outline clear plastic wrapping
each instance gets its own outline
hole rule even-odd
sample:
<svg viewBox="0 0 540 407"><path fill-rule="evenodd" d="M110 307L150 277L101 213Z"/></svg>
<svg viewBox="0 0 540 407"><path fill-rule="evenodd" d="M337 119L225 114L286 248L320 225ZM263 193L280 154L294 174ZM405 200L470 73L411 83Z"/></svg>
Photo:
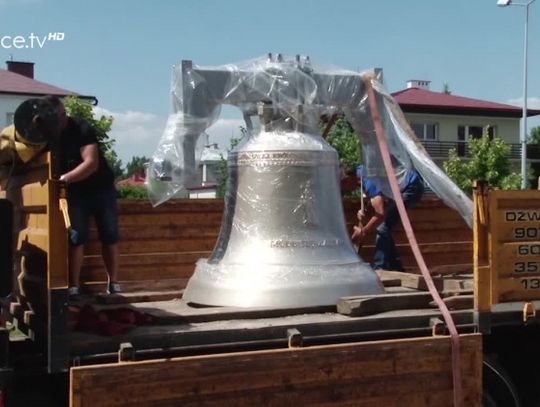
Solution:
<svg viewBox="0 0 540 407"><path fill-rule="evenodd" d="M196 183L196 176L203 144L201 136L218 118L222 104L234 105L242 111L248 131L248 138L256 137L260 127L259 120L264 121L267 128L282 131L294 130L320 137L319 125L321 117L343 112L359 137L364 155L363 159L368 175L375 178L380 187L387 195L391 195L380 153L367 100L365 80L370 80L374 89L395 171L399 183L407 169L416 168L430 187L445 203L459 212L468 224L472 226L472 202L446 175L431 159L410 128L397 103L385 89L374 71L370 70L359 73L330 66L316 65L306 57L268 56L243 62L215 67L197 67L187 60L174 68L171 92L173 110L149 167L147 176L150 199L155 205L183 193L186 187ZM303 149L293 137L290 149ZM249 141L245 141L235 149L242 148ZM265 107L261 117L261 105Z"/></svg>

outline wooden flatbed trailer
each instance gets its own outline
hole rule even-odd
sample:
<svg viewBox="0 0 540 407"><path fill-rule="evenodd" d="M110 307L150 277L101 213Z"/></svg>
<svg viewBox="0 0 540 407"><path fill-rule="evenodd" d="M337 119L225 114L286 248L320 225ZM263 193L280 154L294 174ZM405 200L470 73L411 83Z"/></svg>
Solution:
<svg viewBox="0 0 540 407"><path fill-rule="evenodd" d="M103 295L106 279L95 239L88 245L82 277L90 294L70 302L67 293L67 233L61 208L62 186L54 180L54 159L45 153L19 174L13 174L0 192L12 208L13 234L3 234L4 239L13 236L12 249L1 254L13 253L14 270L2 270L2 277L13 275L13 295L2 304L5 327L0 328L0 389L5 405L31 405L31 389L42 387L38 405L107 406L274 405L453 406L451 343L446 328L421 276L416 272L402 232L397 234L408 273L379 272L387 290L385 295L343 298L335 306L298 309L239 309L224 307L194 307L182 301L182 291L198 258L208 257L218 235L223 203L218 200L177 200L152 209L147 202L120 202L121 246L121 281L126 290L123 294ZM473 235L459 216L436 200L424 200L411 214L419 243L438 289L450 309L460 335L463 406L530 406L540 401L539 379L538 316L540 293L536 286L538 258L536 235L540 222L534 218L540 197L540 191L506 192L479 188L475 209L476 225ZM344 200L349 228L353 222L358 200ZM365 247L366 259L373 248Z"/></svg>

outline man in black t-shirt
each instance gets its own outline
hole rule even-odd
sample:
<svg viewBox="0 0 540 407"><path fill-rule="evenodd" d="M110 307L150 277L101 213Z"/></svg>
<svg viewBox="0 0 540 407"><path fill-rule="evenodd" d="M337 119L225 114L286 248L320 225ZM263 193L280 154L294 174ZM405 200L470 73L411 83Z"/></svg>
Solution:
<svg viewBox="0 0 540 407"><path fill-rule="evenodd" d="M98 235L102 245L102 256L109 276L108 293L121 292L118 280L118 245L119 235L118 230L116 198L117 194L114 184L114 176L100 148L95 130L88 122L82 119L67 117L63 104L60 99L54 96L48 96L44 98L55 107L57 111L61 129L60 140L61 173L60 180L66 183L69 214L71 225L70 231L69 270L70 285L69 290L70 295L79 295L80 272L84 258L84 244L88 241L90 217L94 217L98 231Z"/></svg>

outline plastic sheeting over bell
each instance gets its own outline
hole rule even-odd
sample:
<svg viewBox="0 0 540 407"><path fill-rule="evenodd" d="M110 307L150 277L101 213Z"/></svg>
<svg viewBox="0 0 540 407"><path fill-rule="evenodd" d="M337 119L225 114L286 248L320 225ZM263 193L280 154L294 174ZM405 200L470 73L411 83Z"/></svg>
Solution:
<svg viewBox="0 0 540 407"><path fill-rule="evenodd" d="M305 128L317 133L321 116L343 112L353 127L362 145L363 161L370 176L378 179L380 190L392 197L382 162L367 102L364 81L369 80L374 88L391 154L394 158L394 169L398 179L412 166L417 169L431 189L449 206L457 210L471 227L472 223L472 202L446 175L431 159L407 122L397 103L385 89L374 70L367 70L359 73L331 66L316 64L307 57L287 57L278 54L275 58L270 55L238 63L212 67L195 66L188 60L174 67L171 89L173 111L169 117L165 130L158 144L147 174L149 196L154 205L183 194L186 186L195 183L196 173L204 143L201 136L219 117L223 103L236 106L243 112L248 131L253 128L252 120L256 113L256 105L261 101L271 103L278 113L303 123ZM298 113L297 105L303 105L302 114Z"/></svg>
<svg viewBox="0 0 540 407"><path fill-rule="evenodd" d="M376 274L354 251L346 230L339 188L339 166L337 154L320 135L319 126L321 117L343 112L361 140L366 171L379 182L379 187L388 196L392 196L384 169L367 100L366 81L372 84L387 135L389 148L397 178L414 166L435 191L443 195L451 206L470 216L470 201L429 158L407 124L395 102L383 89L374 72L357 73L339 69L314 66L308 58L287 58L269 56L244 63L212 68L195 67L189 60L176 67L173 82L173 111L147 174L150 195L155 205L175 196L193 181L200 158L201 136L219 115L222 104L230 104L242 109L248 135L228 156L228 180L223 221L217 244L210 258L199 261L184 293L185 301L198 304L248 307L299 307L335 304L340 297L381 293L383 288Z"/></svg>

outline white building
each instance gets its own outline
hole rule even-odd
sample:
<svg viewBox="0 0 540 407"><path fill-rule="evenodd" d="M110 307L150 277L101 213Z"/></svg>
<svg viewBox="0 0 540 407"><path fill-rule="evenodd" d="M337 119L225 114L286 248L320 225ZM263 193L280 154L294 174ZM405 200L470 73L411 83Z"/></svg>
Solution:
<svg viewBox="0 0 540 407"><path fill-rule="evenodd" d="M433 160L439 164L448 159L448 153L451 148L456 148L459 156L468 157L467 141L470 137L477 138L481 136L484 130L488 125L490 136L499 137L511 145L511 160L519 161L521 153L521 145L519 144L520 122L522 115L522 108L514 106L458 96L443 92L434 92L428 89L430 81L422 80L411 80L407 82L407 88L392 94L400 106L412 128L431 156ZM533 162L540 162L540 151L536 145L530 145L528 149L528 158ZM540 110L528 109L528 116L540 115Z"/></svg>
<svg viewBox="0 0 540 407"><path fill-rule="evenodd" d="M222 160L227 160L228 155L227 151L219 150L217 144L212 144L205 146L202 152L197 176L200 183L187 187L189 198L215 198L219 180L218 168L219 164Z"/></svg>
<svg viewBox="0 0 540 407"><path fill-rule="evenodd" d="M30 62L11 61L7 61L7 69L0 69L0 128L3 128L13 123L13 114L19 104L29 98L50 95L55 95L60 97L64 97L70 95L75 95L92 103L97 105L97 99L93 96L81 95L75 92L60 88L34 79L34 63Z"/></svg>

